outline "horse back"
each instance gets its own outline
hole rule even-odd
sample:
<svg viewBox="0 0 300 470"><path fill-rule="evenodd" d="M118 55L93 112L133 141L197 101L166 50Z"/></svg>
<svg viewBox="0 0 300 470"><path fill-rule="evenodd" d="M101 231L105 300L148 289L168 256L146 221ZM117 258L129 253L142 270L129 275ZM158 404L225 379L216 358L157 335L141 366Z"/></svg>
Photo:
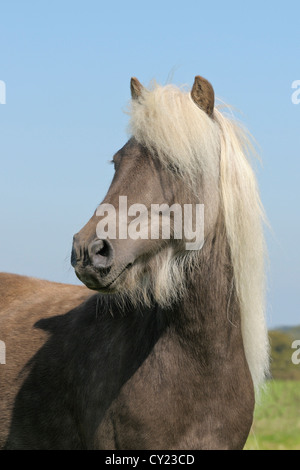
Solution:
<svg viewBox="0 0 300 470"><path fill-rule="evenodd" d="M44 344L48 336L47 332L34 326L39 320L63 314L77 306L94 293L85 287L56 283L18 275L5 273L0 273L0 340L5 349L5 359L0 366L0 448L4 445L9 429L15 399L30 370L30 362L36 353Z"/></svg>

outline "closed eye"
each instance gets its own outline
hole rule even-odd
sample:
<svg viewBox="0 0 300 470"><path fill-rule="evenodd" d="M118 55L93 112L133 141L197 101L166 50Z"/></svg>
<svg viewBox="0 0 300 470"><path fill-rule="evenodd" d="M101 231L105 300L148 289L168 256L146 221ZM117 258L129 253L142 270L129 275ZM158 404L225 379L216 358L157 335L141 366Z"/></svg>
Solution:
<svg viewBox="0 0 300 470"><path fill-rule="evenodd" d="M182 169L179 168L179 166L173 163L168 165L168 169L175 175L180 176L182 176Z"/></svg>

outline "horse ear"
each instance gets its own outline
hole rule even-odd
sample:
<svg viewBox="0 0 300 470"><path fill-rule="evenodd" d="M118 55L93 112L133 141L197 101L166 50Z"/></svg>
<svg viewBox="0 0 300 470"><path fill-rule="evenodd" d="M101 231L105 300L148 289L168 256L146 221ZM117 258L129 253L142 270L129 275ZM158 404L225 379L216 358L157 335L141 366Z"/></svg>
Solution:
<svg viewBox="0 0 300 470"><path fill-rule="evenodd" d="M211 117L213 113L214 105L214 91L212 86L207 80L200 76L196 76L193 87L191 91L191 96L194 102L204 111Z"/></svg>
<svg viewBox="0 0 300 470"><path fill-rule="evenodd" d="M133 100L137 100L140 96L144 87L143 86L136 77L132 77L130 83L131 95Z"/></svg>

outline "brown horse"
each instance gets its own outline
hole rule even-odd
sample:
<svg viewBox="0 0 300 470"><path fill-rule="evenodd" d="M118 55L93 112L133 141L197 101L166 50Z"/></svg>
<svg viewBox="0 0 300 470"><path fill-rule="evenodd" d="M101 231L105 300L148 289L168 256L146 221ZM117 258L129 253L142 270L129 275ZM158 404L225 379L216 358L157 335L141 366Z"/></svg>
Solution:
<svg viewBox="0 0 300 470"><path fill-rule="evenodd" d="M71 261L77 275L87 287L58 284L10 274L0 274L0 339L6 346L6 364L0 364L0 448L12 449L242 449L252 424L255 390L262 382L268 367L268 348L264 312L264 244L262 230L262 212L254 174L246 158L247 144L244 132L214 106L214 90L204 78L196 77L191 93L170 85L146 89L134 78L131 82L131 139L114 157L115 175L104 201L87 224L74 238ZM192 206L193 237L182 231L178 237L178 220L183 223L190 217L175 220L175 207ZM193 249L186 249L196 236L195 206L204 204L205 222L203 229L204 244ZM153 206L159 207L159 236L153 236L150 220ZM162 237L163 226L168 218L170 237ZM123 203L125 196L128 210L125 219ZM162 210L162 204L170 208L169 212Z"/></svg>

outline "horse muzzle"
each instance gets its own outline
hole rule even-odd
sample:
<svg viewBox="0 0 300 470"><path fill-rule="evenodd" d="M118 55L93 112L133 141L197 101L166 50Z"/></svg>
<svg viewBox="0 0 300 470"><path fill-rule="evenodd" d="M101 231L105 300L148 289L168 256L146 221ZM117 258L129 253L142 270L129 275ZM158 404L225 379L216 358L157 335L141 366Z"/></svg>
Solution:
<svg viewBox="0 0 300 470"><path fill-rule="evenodd" d="M78 278L90 289L101 291L111 291L116 282L121 276L133 263L129 259L117 266L114 262L115 260L115 251L110 240L106 239L101 240L97 239L92 240L86 247L80 242L78 233L74 236L71 257L71 263Z"/></svg>

